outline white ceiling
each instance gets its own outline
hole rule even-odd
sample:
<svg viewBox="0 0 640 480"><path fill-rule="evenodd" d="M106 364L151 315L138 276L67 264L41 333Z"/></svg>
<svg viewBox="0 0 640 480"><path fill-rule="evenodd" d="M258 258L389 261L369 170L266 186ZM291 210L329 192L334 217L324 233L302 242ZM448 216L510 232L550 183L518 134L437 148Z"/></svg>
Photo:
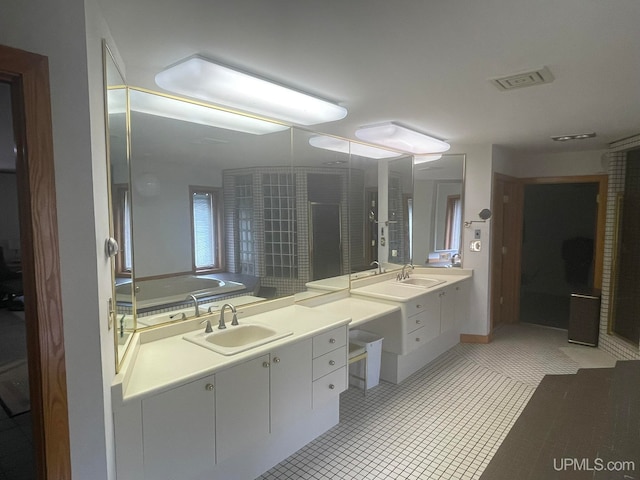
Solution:
<svg viewBox="0 0 640 480"><path fill-rule="evenodd" d="M316 126L317 130L353 138L355 129L362 125L393 120L449 141L452 145L493 143L531 152L600 149L612 141L638 133L640 114L640 0L355 0L314 2L286 0L98 0L122 57L128 84L159 90L153 76L167 66L196 53L343 104L350 112L344 120ZM550 84L501 92L488 81L492 77L510 74L547 65L556 79ZM561 143L551 142L550 136L596 131L596 139Z"/></svg>

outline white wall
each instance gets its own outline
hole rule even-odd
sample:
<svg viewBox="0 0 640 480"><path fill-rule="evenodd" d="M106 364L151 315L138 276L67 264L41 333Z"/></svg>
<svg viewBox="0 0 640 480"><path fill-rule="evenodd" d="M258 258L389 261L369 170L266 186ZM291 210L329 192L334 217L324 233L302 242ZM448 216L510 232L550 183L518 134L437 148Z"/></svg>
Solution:
<svg viewBox="0 0 640 480"><path fill-rule="evenodd" d="M99 137L101 108L98 91L103 88L98 79L101 60L98 38L104 25L100 25L99 15L90 3L88 14L92 33L88 39L85 30L85 0L59 0L53 1L23 0L19 2L5 2L0 20L0 44L48 56L49 61L61 268L62 291L72 469L73 478L98 480L114 478L109 396L108 388L114 373L112 334L107 331L106 298L110 274L108 265L103 256L103 242L107 232L105 162L103 144Z"/></svg>
<svg viewBox="0 0 640 480"><path fill-rule="evenodd" d="M489 305L490 267L489 263L491 222L475 224L473 229L463 227L463 237L461 249L463 260L463 267L473 269L473 277L470 292L469 310L470 314L467 324L460 329L463 334L488 335L490 327ZM478 219L477 213L484 208L490 208L491 202L492 167L492 145L455 145L449 153L466 153L464 205L463 220ZM475 229L481 229L482 248L480 252L471 252L469 247Z"/></svg>
<svg viewBox="0 0 640 480"><path fill-rule="evenodd" d="M511 165L511 171L514 173L501 172L522 178L537 177L589 175L606 174L607 168L606 162L603 158L607 150L591 150L589 151L563 152L561 153L542 153L534 154L521 152L512 154Z"/></svg>

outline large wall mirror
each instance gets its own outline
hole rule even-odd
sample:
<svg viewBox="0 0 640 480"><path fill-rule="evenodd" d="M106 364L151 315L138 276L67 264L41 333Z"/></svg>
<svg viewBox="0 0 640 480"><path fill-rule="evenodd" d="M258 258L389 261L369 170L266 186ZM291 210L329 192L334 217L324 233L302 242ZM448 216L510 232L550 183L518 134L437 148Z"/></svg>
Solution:
<svg viewBox="0 0 640 480"><path fill-rule="evenodd" d="M281 124L138 88L124 86L122 77L106 83L107 87L113 231L120 247L115 259L116 340L120 359L132 331L181 320L210 311L216 311L226 302L239 306L290 295L296 301L349 288L350 275L356 272L374 273L380 265L387 270L426 256L426 251L436 250L435 234L429 234L429 243L415 232L432 228L435 211L436 196L428 205L418 202L419 183L414 193L413 158L404 154ZM117 70L114 63L106 62L107 77Z"/></svg>

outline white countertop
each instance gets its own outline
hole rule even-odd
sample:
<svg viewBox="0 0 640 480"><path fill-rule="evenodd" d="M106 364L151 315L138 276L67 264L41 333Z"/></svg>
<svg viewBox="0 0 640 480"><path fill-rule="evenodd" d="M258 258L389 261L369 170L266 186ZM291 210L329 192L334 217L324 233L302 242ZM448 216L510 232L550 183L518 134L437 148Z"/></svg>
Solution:
<svg viewBox="0 0 640 480"><path fill-rule="evenodd" d="M316 310L338 315L346 315L352 318L348 328L355 328L369 321L400 310L399 306L390 305L377 302L371 300L353 297L348 297L314 307L314 310Z"/></svg>
<svg viewBox="0 0 640 480"><path fill-rule="evenodd" d="M292 331L292 335L231 356L222 355L182 339L183 333L138 345L137 354L128 367L130 371L119 374L115 380L124 386L123 398L114 400L127 401L151 395L208 375L267 353L281 345L313 336L336 327L349 323L350 319L348 312L329 312L298 305L292 305L269 312L261 313L247 317L239 317L240 324L253 321Z"/></svg>
<svg viewBox="0 0 640 480"><path fill-rule="evenodd" d="M456 269L417 268L409 273L411 278L427 278L437 280L442 282L430 287L425 287L414 285L405 284L400 281L397 281L395 275L386 275L378 281L373 282L369 279L364 279L358 282L354 282L350 291L351 295L368 297L374 299L397 302L407 302L422 295L436 291L469 278L473 275L470 270Z"/></svg>

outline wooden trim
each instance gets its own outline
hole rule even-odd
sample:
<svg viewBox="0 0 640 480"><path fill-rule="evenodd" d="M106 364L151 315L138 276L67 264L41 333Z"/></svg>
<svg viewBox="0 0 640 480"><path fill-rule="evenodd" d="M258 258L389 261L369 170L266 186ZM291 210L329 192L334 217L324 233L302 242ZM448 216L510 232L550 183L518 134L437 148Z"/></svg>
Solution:
<svg viewBox="0 0 640 480"><path fill-rule="evenodd" d="M0 45L0 77L11 84L14 125L17 150L17 163L18 199L20 224L29 374L37 479L71 479L71 469L62 304L59 258L53 150L52 121L51 117L48 62L46 57Z"/></svg>
<svg viewBox="0 0 640 480"><path fill-rule="evenodd" d="M491 333L487 335L464 334L460 334L460 343L483 344L489 344L492 340L493 334Z"/></svg>

